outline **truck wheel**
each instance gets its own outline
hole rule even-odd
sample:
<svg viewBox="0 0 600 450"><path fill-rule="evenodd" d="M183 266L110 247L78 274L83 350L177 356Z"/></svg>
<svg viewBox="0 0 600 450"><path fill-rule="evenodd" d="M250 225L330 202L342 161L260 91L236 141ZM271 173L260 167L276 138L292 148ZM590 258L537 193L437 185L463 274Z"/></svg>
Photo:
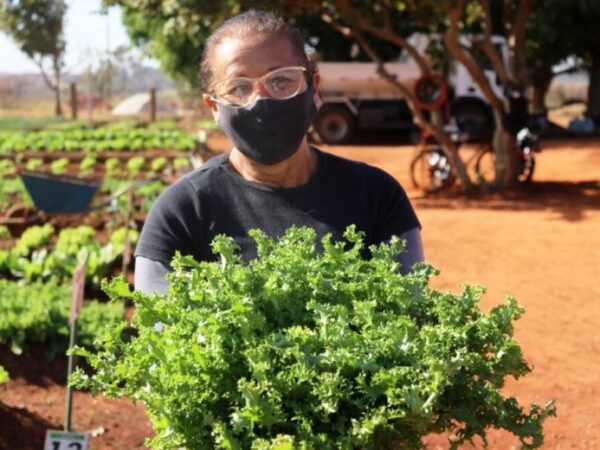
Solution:
<svg viewBox="0 0 600 450"><path fill-rule="evenodd" d="M453 108L453 115L459 130L467 134L473 139L479 139L491 135L493 128L493 121L489 112L484 105L474 102L458 102Z"/></svg>
<svg viewBox="0 0 600 450"><path fill-rule="evenodd" d="M330 144L339 144L348 142L354 134L355 130L355 120L352 114L343 106L325 105L318 112L314 120L314 127L323 142Z"/></svg>

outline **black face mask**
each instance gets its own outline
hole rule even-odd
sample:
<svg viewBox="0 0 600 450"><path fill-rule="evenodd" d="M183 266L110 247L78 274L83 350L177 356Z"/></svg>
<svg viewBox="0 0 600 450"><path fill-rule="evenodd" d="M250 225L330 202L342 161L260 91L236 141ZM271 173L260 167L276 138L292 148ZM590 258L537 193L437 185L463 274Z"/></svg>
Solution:
<svg viewBox="0 0 600 450"><path fill-rule="evenodd" d="M218 114L217 122L231 140L236 148L249 158L261 164L268 165L274 165L288 158L297 151L308 130L317 108L314 103L312 88L310 84L304 92L286 100L278 100L267 98L261 98L248 107L234 107L216 102Z"/></svg>

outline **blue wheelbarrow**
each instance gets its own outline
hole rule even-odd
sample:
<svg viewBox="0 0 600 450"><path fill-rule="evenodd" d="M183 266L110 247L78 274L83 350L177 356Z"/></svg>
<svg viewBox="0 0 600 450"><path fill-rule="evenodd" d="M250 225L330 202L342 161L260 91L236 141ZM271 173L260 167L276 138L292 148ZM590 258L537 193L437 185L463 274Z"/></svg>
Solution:
<svg viewBox="0 0 600 450"><path fill-rule="evenodd" d="M94 209L99 209L108 205L118 197L125 193L133 191L145 184L156 180L156 178L133 182L116 192L107 200L94 208L90 208L91 203L102 183L102 180L87 180L75 177L53 174L42 172L23 170L19 174L33 202L34 208L18 204L7 211L0 223L7 226L13 236L20 235L24 229L33 224L44 222L48 215L59 214L75 214L86 213Z"/></svg>

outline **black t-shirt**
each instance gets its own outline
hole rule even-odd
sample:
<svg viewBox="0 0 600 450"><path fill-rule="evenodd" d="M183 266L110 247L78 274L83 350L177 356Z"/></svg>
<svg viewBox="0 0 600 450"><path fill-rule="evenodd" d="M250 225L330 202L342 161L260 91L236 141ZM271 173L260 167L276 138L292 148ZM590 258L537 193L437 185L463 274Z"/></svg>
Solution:
<svg viewBox="0 0 600 450"><path fill-rule="evenodd" d="M420 225L406 194L398 182L384 171L366 164L349 160L316 150L318 155L317 169L307 184L294 188L274 188L247 181L228 166L228 154L213 158L194 171L183 177L163 192L151 209L143 228L136 250L135 255L169 264L176 250L200 260L216 260L209 244L217 234L232 236L240 246L243 258L248 260L256 256L254 241L247 235L249 230L257 228L272 237L279 237L291 226L309 226L315 229L319 239L329 232L338 240L348 225L355 224L357 229L365 232L366 247L389 240L391 236L401 234Z"/></svg>

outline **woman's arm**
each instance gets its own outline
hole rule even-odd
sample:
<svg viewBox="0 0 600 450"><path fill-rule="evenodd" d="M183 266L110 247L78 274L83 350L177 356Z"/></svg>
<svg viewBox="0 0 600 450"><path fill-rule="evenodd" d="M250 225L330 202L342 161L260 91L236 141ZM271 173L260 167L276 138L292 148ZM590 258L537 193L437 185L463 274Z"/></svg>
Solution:
<svg viewBox="0 0 600 450"><path fill-rule="evenodd" d="M424 254L422 241L419 227L415 227L403 233L399 237L402 239L406 240L406 247L404 252L399 255L399 261L401 265L400 273L405 274L410 273L413 264L424 261Z"/></svg>
<svg viewBox="0 0 600 450"><path fill-rule="evenodd" d="M168 284L166 277L167 273L170 271L170 267L161 262L140 256L135 257L135 276L134 280L135 290L138 290L146 294L150 294L154 293L165 294L167 290Z"/></svg>

